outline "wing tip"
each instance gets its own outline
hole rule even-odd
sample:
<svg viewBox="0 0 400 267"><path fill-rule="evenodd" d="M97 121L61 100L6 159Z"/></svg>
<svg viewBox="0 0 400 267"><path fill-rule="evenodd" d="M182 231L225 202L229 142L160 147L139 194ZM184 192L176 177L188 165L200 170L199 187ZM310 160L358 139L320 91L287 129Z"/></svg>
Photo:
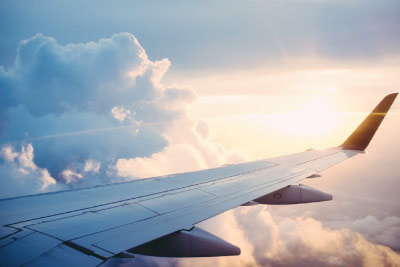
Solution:
<svg viewBox="0 0 400 267"><path fill-rule="evenodd" d="M340 147L347 150L354 150L363 151L366 149L380 125L396 98L398 94L396 91L396 93L392 93L385 96L375 108L354 131L346 140Z"/></svg>
<svg viewBox="0 0 400 267"><path fill-rule="evenodd" d="M389 107L388 110L389 110L391 105L394 101L398 95L400 93L396 92L394 93L392 93L385 96L381 102L388 101L390 101L391 102Z"/></svg>

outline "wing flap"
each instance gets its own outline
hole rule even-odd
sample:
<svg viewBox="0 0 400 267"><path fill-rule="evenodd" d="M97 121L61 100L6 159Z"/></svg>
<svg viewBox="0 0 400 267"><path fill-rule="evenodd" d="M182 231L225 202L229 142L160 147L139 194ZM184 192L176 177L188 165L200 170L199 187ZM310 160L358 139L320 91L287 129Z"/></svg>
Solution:
<svg viewBox="0 0 400 267"><path fill-rule="evenodd" d="M157 215L158 214L137 204L133 203L133 204L122 205L114 208L92 210L88 212L84 212L79 215L64 218L56 220L42 222L37 224L25 226L25 227L57 238L65 241L74 239L83 236L110 229L123 225L146 219Z"/></svg>
<svg viewBox="0 0 400 267"><path fill-rule="evenodd" d="M138 202L142 206L154 211L158 214L162 214L170 212L188 207L207 201L217 198L211 194L195 189L188 190L174 193L172 192L166 195Z"/></svg>
<svg viewBox="0 0 400 267"><path fill-rule="evenodd" d="M15 239L10 243L0 248L0 252L1 266L7 267L10 266L20 266L29 262L38 256L44 253L57 245L61 244L61 241L43 234L35 232L31 232L31 233L18 239Z"/></svg>
<svg viewBox="0 0 400 267"><path fill-rule="evenodd" d="M64 267L77 266L86 266L88 267L93 266L97 266L103 262L103 260L83 253L65 245L61 244L53 248L30 261L25 266L35 267L52 266Z"/></svg>

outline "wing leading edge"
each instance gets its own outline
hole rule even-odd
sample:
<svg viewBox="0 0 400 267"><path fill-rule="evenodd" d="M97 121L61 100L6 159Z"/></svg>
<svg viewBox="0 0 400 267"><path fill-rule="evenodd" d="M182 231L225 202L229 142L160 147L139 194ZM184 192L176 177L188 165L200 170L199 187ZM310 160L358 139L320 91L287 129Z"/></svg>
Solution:
<svg viewBox="0 0 400 267"><path fill-rule="evenodd" d="M147 255L180 257L234 255L240 254L240 249L202 230L193 227L198 223L228 210L247 203L276 204L300 203L330 200L331 196L312 189L291 185L309 177L317 177L318 173L365 150L398 94L387 95L341 146L324 150L315 150L274 158L200 171L132 181L83 189L34 195L0 200L0 260L2 266L39 266L55 264L69 266L77 263L89 266L95 266L112 257L132 257L132 253L139 253Z"/></svg>

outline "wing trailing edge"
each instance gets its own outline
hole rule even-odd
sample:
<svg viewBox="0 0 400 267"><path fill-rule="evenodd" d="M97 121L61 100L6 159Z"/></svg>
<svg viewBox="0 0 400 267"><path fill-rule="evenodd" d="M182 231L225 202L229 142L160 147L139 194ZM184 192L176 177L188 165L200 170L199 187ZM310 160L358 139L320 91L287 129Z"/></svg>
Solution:
<svg viewBox="0 0 400 267"><path fill-rule="evenodd" d="M343 149L350 150L355 150L364 151L367 147L375 134L380 125L393 103L398 94L399 93L395 93L385 96L381 101L375 108L367 117L354 131L341 146Z"/></svg>

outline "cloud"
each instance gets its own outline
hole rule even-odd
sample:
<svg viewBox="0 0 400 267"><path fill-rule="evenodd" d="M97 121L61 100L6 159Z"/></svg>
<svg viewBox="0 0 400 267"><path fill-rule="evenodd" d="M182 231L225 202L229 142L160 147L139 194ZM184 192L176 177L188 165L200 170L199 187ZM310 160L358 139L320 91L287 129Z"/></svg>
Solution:
<svg viewBox="0 0 400 267"><path fill-rule="evenodd" d="M310 217L286 217L281 220L276 220L268 210L268 206L257 206L255 207L241 207L225 213L217 217L200 224L204 228L242 248L242 255L235 257L229 257L210 259L206 259L199 264L203 266L323 266L398 266L400 259L400 254L385 246L380 245L368 240L359 233L349 229L345 226L335 229L328 227L322 222ZM197 265L198 261L191 259L179 261L181 266ZM381 233L385 232L383 226ZM390 234L391 230L385 233Z"/></svg>
<svg viewBox="0 0 400 267"><path fill-rule="evenodd" d="M0 67L0 97L2 101L0 111L0 143L12 149L26 143L31 153L30 162L42 170L47 171L54 181L72 188L113 182L129 178L157 175L221 165L228 161L243 159L238 152L230 152L208 138L207 125L190 114L188 107L197 98L194 90L173 85L164 86L161 81L171 64L167 58L157 61L150 60L136 38L131 33L119 33L95 42L61 45L55 39L39 34L20 42L14 65L7 69ZM184 170L180 161L188 163ZM155 172L154 164L160 165Z"/></svg>
<svg viewBox="0 0 400 267"><path fill-rule="evenodd" d="M359 233L363 235L367 239L372 241L392 248L398 251L400 250L400 234L398 230L400 226L400 217L394 216L388 216L380 220L374 216L370 215L365 216L367 217L354 220L336 221L330 222L329 225L336 228L347 228Z"/></svg>
<svg viewBox="0 0 400 267"><path fill-rule="evenodd" d="M22 145L20 151L15 151L13 147L9 145L2 145L0 152L0 193L2 197L11 197L17 195L24 195L36 193L63 189L63 185L57 185L55 179L50 174L47 169L39 168L34 162L34 152L31 144Z"/></svg>
<svg viewBox="0 0 400 267"><path fill-rule="evenodd" d="M199 154L191 145L185 144L180 144L167 147L161 151L152 155L151 157L144 158L118 159L116 165L117 175L124 177L145 177L158 176L169 173L175 173L195 170L198 169L203 169L207 167L207 165Z"/></svg>
<svg viewBox="0 0 400 267"><path fill-rule="evenodd" d="M335 229L328 227L322 222L313 218L300 216L291 218L287 217L282 220L277 220L270 214L268 206L258 206L254 207L240 207L217 216L199 224L200 227L240 247L242 252L241 256L225 257L176 259L147 257L139 255L135 259L121 261L113 260L112 264L119 266L138 266L142 265L149 266L367 266L399 266L400 254L388 247L380 245L368 240L358 232L349 229L345 226Z"/></svg>
<svg viewBox="0 0 400 267"><path fill-rule="evenodd" d="M11 25L0 29L1 36L8 36L0 44L0 61L13 63L15 51L15 45L20 39L38 32L49 33L63 43L75 42L79 40L96 40L120 29L136 33L153 57L161 58L167 55L173 60L175 70L208 71L212 68L247 69L266 64L272 66L289 64L304 56L309 62L314 57L321 57L346 62L376 65L376 61L385 58L398 62L396 58L400 52L399 39L399 1L395 0L371 1L319 1L315 0L249 1L235 1L231 9L232 1L205 1L193 3L184 3L177 1L160 2L155 5L151 2L125 1L113 3L88 0L79 11L71 1L59 1L41 0L39 4L35 2L21 4L14 1L0 1L0 25ZM19 29L13 31L12 26Z"/></svg>
<svg viewBox="0 0 400 267"><path fill-rule="evenodd" d="M125 107L120 107L116 106L111 109L111 114L112 112L113 117L121 122L123 122L125 118L131 114L131 111L128 109L123 108Z"/></svg>
<svg viewBox="0 0 400 267"><path fill-rule="evenodd" d="M344 227L337 229L328 228L322 222L310 217L296 217L294 218L286 217L278 222L271 215L267 207L259 207L241 208L235 210L235 214L241 229L249 239L249 242L255 247L253 255L258 265L265 266L312 266L369 266L396 265L400 259L400 255L389 248L366 240L361 234Z"/></svg>
<svg viewBox="0 0 400 267"><path fill-rule="evenodd" d="M99 163L101 162L97 162L94 160L90 159L85 162L85 163L83 172L85 173L90 172L94 173L98 173L100 169L101 164Z"/></svg>

